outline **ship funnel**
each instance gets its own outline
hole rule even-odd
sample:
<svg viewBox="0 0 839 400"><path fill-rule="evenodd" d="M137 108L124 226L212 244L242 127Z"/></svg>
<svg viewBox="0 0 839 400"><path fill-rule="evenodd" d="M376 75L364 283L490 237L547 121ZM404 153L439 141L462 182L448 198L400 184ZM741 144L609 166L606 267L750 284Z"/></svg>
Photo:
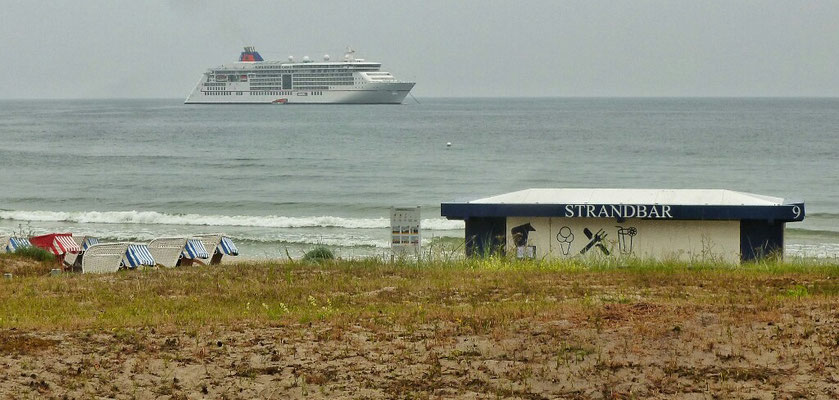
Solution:
<svg viewBox="0 0 839 400"><path fill-rule="evenodd" d="M257 52L253 46L245 46L243 51L240 55L239 62L249 62L264 61L261 55Z"/></svg>

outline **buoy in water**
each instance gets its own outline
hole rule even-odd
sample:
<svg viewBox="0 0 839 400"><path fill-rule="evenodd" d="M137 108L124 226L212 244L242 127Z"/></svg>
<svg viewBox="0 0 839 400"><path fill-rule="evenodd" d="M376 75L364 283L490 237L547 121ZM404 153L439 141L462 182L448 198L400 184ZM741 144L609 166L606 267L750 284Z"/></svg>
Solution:
<svg viewBox="0 0 839 400"><path fill-rule="evenodd" d="M451 147L452 145L452 143L451 142L447 142L446 145L446 147Z"/></svg>

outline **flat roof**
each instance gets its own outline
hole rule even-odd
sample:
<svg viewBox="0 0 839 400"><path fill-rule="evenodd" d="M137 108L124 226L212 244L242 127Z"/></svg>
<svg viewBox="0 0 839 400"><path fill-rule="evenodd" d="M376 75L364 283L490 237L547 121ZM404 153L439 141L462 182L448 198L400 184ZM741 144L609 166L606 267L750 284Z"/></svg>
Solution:
<svg viewBox="0 0 839 400"><path fill-rule="evenodd" d="M465 219L473 217L537 216L562 217L673 219L715 219L719 220L750 219L788 221L799 221L804 219L804 202L787 201L782 198L722 189L640 189L570 188L532 188L464 202L441 203L441 214L450 219Z"/></svg>

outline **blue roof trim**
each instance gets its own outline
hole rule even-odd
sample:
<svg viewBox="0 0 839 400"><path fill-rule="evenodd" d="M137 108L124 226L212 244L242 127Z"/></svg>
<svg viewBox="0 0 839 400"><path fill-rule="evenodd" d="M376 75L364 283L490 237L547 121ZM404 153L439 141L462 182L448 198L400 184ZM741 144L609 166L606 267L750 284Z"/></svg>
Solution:
<svg viewBox="0 0 839 400"><path fill-rule="evenodd" d="M612 207L644 207L649 210L655 207L657 211L653 217L640 217L644 219L671 220L770 220L782 222L803 221L805 214L804 202L780 205L764 206L700 205L667 205L657 204L653 205L593 204L582 205L578 204L499 204L477 203L441 203L441 215L450 219L462 220L475 217L509 217L513 216L530 217L539 217L604 218L619 219L613 211ZM593 214L588 214L589 206L594 207ZM640 218L637 216L628 216L625 218ZM665 214L661 208L667 207ZM568 207L573 211L568 214ZM604 213L603 208L607 209Z"/></svg>

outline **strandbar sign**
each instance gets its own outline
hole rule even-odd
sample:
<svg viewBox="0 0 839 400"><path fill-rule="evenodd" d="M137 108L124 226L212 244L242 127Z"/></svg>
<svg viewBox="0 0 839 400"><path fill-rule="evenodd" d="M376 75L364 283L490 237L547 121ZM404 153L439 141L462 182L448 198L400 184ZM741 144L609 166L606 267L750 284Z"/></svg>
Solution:
<svg viewBox="0 0 839 400"><path fill-rule="evenodd" d="M466 202L442 203L441 214L450 219L463 219L466 223L466 255L478 255L501 251L523 258L559 258L595 255L600 256L631 256L660 259L705 259L736 262L764 257L769 254L783 255L784 223L804 220L804 202L788 202L781 198L719 189L704 190L696 189L529 189Z"/></svg>
<svg viewBox="0 0 839 400"><path fill-rule="evenodd" d="M590 218L614 218L618 219L627 218L638 218L671 219L673 218L670 205L603 205L581 204L569 204L565 206L565 217Z"/></svg>

